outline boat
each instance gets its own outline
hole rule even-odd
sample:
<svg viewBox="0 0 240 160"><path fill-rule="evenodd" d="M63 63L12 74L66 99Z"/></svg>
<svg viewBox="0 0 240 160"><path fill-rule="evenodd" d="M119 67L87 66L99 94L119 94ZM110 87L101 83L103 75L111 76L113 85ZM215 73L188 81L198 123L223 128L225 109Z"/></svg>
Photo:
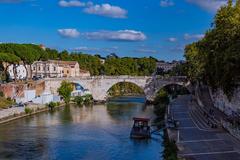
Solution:
<svg viewBox="0 0 240 160"><path fill-rule="evenodd" d="M138 118L134 117L133 119L134 123L130 134L130 137L136 139L146 139L151 138L151 130L149 125L150 119L148 118Z"/></svg>

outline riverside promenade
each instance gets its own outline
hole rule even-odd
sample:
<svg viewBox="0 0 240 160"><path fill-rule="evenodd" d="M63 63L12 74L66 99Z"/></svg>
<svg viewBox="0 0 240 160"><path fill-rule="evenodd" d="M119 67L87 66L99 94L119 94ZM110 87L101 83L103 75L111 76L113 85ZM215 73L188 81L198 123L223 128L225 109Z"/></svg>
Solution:
<svg viewBox="0 0 240 160"><path fill-rule="evenodd" d="M179 150L178 155L179 157L192 160L240 160L240 141L231 136L228 132L220 128L216 129L213 129L207 125L206 120L196 109L197 105L193 102L191 102L191 96L179 96L176 100L171 103L170 108L170 112L172 117L181 123L177 129L169 129L170 137L175 140Z"/></svg>

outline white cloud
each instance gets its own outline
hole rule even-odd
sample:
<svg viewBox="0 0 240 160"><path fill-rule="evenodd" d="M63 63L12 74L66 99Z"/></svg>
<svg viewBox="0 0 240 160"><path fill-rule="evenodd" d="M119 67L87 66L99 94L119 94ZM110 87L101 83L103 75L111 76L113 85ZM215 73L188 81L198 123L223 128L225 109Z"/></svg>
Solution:
<svg viewBox="0 0 240 160"><path fill-rule="evenodd" d="M78 52L82 52L95 53L95 54L98 53L109 53L116 52L118 48L119 47L114 46L114 47L101 48L97 48L84 46L79 46L81 47L77 47L71 50Z"/></svg>
<svg viewBox="0 0 240 160"><path fill-rule="evenodd" d="M135 52L144 53L157 53L157 51L156 50L148 49L136 49Z"/></svg>
<svg viewBox="0 0 240 160"><path fill-rule="evenodd" d="M187 2L197 5L206 10L211 11L215 11L221 7L222 6L226 4L227 4L227 0L186 0Z"/></svg>
<svg viewBox="0 0 240 160"><path fill-rule="evenodd" d="M171 0L161 0L160 2L160 6L163 7L167 7L174 6L175 5L173 1Z"/></svg>
<svg viewBox="0 0 240 160"><path fill-rule="evenodd" d="M89 51L99 51L99 48L95 48L83 46L79 46L81 47L77 47L72 50L77 51L86 52Z"/></svg>
<svg viewBox="0 0 240 160"><path fill-rule="evenodd" d="M119 7L120 6L115 6L108 4L102 4L100 5L96 4L98 5L93 5L86 8L84 10L85 13L98 15L114 18L126 18L127 16L127 12L126 10Z"/></svg>
<svg viewBox="0 0 240 160"><path fill-rule="evenodd" d="M63 37L68 38L75 38L79 37L80 34L77 29L58 29L58 33Z"/></svg>
<svg viewBox="0 0 240 160"><path fill-rule="evenodd" d="M177 40L177 38L173 37L168 38L168 41L171 42L176 42Z"/></svg>
<svg viewBox="0 0 240 160"><path fill-rule="evenodd" d="M121 30L117 31L105 31L91 32L85 33L85 35L88 39L101 40L118 41L142 41L146 39L147 38L145 34L139 31L131 30Z"/></svg>
<svg viewBox="0 0 240 160"><path fill-rule="evenodd" d="M59 6L64 7L82 7L86 6L86 3L76 0L64 1L66 0L60 0L59 2Z"/></svg>
<svg viewBox="0 0 240 160"><path fill-rule="evenodd" d="M186 33L185 35L184 33L184 39L187 40L198 40L203 38L204 36L204 34L190 34Z"/></svg>

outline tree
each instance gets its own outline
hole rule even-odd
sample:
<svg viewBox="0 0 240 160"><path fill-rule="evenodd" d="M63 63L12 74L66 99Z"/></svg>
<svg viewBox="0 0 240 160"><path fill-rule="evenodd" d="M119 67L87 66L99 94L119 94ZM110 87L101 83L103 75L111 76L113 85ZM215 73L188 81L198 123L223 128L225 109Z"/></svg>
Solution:
<svg viewBox="0 0 240 160"><path fill-rule="evenodd" d="M71 92L73 91L73 87L71 83L67 81L63 81L61 84L60 88L58 88L58 91L59 95L63 97L65 103L68 104L69 104L71 97Z"/></svg>
<svg viewBox="0 0 240 160"><path fill-rule="evenodd" d="M44 50L39 47L41 46L30 44L21 44L9 43L3 44L5 43L1 44L0 45L0 52L3 52L11 54L16 56L20 58L23 63L25 68L27 72L27 78L28 76L28 70L26 66L26 65L30 65L35 61L39 60L42 55L44 52ZM30 69L30 73L31 75L31 71Z"/></svg>
<svg viewBox="0 0 240 160"><path fill-rule="evenodd" d="M213 27L207 31L204 38L199 41L186 46L185 51L185 55L187 60L188 68L188 75L191 79L195 79L200 80L211 86L213 90L218 89L222 89L230 100L234 91L238 86L240 78L240 39L240 0L237 0L235 7L232 3L232 0L229 0L227 5L224 6L219 9L214 19Z"/></svg>
<svg viewBox="0 0 240 160"><path fill-rule="evenodd" d="M7 75L7 70L10 65L15 65L13 66L15 79L16 81L16 75L15 64L18 64L20 62L20 58L16 56L13 54L6 53L0 52L0 62L3 67L4 67L4 72L3 70L4 75L3 78L4 76L6 81L7 77L6 79Z"/></svg>

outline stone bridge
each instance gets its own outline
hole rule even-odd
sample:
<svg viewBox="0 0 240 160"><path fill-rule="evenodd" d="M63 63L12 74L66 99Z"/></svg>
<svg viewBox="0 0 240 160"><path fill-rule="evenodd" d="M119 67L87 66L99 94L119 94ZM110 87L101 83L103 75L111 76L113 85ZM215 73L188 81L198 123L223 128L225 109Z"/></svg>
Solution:
<svg viewBox="0 0 240 160"><path fill-rule="evenodd" d="M99 76L97 77L93 77L71 78L51 78L45 79L45 90L54 94L57 94L57 90L60 86L61 82L65 80L73 83L80 84L84 89L88 89L92 94L94 100L99 101L103 101L107 100L108 96L108 90L114 85L118 83L125 82L127 82L135 84L141 88L142 88L145 94L147 100L152 101L155 97L156 93L162 88L165 86L173 84L183 85L181 86L187 85L186 78L187 77L160 77L156 76L150 77L142 76Z"/></svg>

